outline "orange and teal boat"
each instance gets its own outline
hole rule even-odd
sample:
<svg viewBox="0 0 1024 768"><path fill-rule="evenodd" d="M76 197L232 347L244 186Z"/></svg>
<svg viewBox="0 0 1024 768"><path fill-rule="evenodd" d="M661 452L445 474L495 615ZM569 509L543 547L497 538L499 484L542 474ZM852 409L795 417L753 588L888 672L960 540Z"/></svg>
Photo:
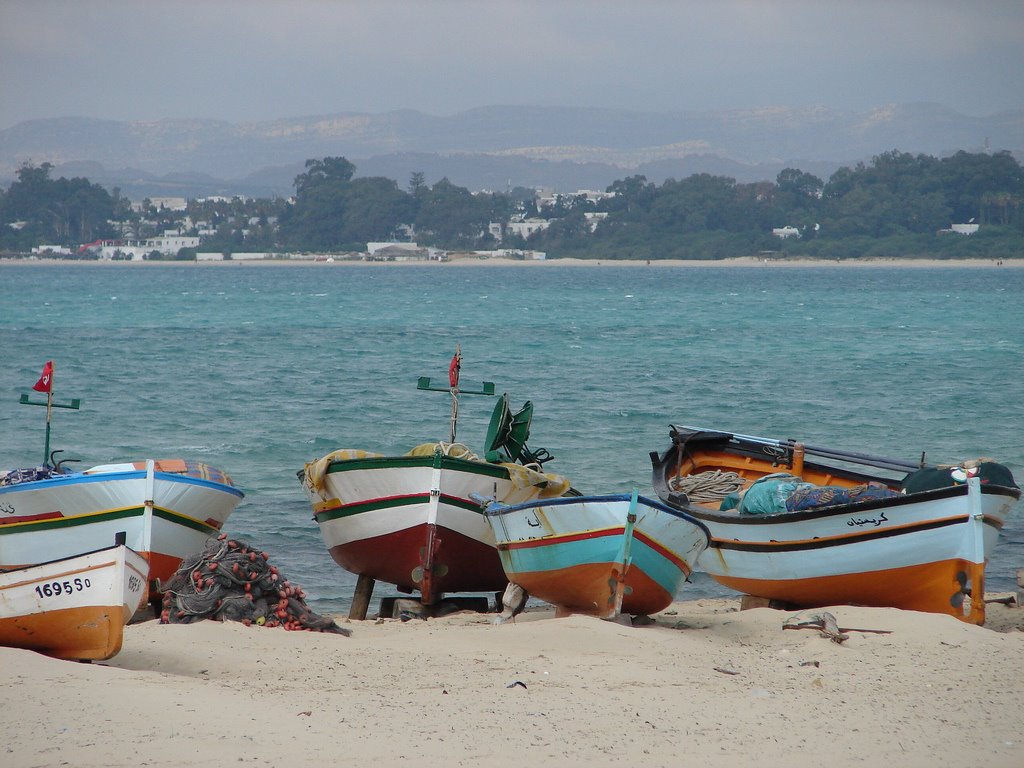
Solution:
<svg viewBox="0 0 1024 768"><path fill-rule="evenodd" d="M644 615L659 612L671 604L708 543L708 532L703 523L688 514L635 493L629 494L555 498L510 505L493 502L487 504L485 513L495 536L496 546L507 578L530 595L551 604L566 613L583 613L611 619L622 613Z"/></svg>
<svg viewBox="0 0 1024 768"><path fill-rule="evenodd" d="M743 593L797 607L856 604L947 614L972 624L985 623L985 566L1006 518L1021 494L1008 468L986 459L939 466L895 459L696 427L671 427L671 446L661 454L651 453L654 486L661 500L701 521L710 530L710 542L698 565L721 584Z"/></svg>

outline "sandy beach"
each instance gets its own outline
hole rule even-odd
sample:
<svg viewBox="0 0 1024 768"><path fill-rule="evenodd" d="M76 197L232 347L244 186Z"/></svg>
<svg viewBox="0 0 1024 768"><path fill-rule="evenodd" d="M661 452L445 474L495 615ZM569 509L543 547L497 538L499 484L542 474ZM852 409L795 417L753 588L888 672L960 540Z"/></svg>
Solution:
<svg viewBox="0 0 1024 768"><path fill-rule="evenodd" d="M151 620L128 626L123 650L109 662L88 664L53 660L27 651L0 648L5 707L0 708L0 764L7 766L220 766L239 763L273 766L338 765L520 766L525 765L875 766L1024 766L1024 609L990 603L987 627L975 627L946 616L847 606L829 608L850 638L838 645L814 629L785 630L782 623L795 614L763 608L739 612L739 600L699 600L675 603L647 626L629 626L582 616L555 619L552 608L531 609L511 623L495 626L493 616L466 612L424 621L337 619L354 632L348 637L214 622L166 626Z"/></svg>

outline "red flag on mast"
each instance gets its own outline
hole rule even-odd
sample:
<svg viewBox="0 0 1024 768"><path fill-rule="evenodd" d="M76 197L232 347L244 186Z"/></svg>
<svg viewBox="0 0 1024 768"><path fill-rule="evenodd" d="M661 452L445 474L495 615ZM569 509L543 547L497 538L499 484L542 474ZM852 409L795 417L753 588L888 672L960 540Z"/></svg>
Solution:
<svg viewBox="0 0 1024 768"><path fill-rule="evenodd" d="M32 389L39 392L52 393L53 365L53 361L47 361L44 366L42 373L38 381L33 385Z"/></svg>
<svg viewBox="0 0 1024 768"><path fill-rule="evenodd" d="M450 363L449 370L449 379L450 385L453 389L458 386L459 376L461 364L461 354L457 350Z"/></svg>

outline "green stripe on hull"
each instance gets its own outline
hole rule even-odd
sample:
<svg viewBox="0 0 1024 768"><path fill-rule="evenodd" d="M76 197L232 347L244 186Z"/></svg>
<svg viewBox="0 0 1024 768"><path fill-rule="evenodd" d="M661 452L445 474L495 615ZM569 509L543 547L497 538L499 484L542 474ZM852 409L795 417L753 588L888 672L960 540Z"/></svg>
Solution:
<svg viewBox="0 0 1024 768"><path fill-rule="evenodd" d="M315 514L315 518L318 523L322 523L364 513L387 509L391 509L419 504L429 503L430 494L416 494L418 495L379 499L366 502L355 503L332 509L322 511ZM441 501L445 505L459 508L482 515L483 511L479 505L467 500L442 494Z"/></svg>
<svg viewBox="0 0 1024 768"><path fill-rule="evenodd" d="M63 518L48 519L0 527L0 535L39 531L74 527L113 520L128 518L139 517L143 515L144 507L137 507L111 511L95 514L89 514Z"/></svg>
<svg viewBox="0 0 1024 768"><path fill-rule="evenodd" d="M115 520L142 517L145 511L145 507L135 507L92 514L80 515L64 518L47 519L25 523L0 526L0 535L12 534L69 528ZM154 508L154 516L176 525L190 528L203 533L216 533L217 529L203 522L179 515L170 511Z"/></svg>
<svg viewBox="0 0 1024 768"><path fill-rule="evenodd" d="M433 455L426 456L376 457L353 459L332 462L328 468L327 473L375 469L433 468L435 459ZM441 468L498 478L508 479L508 470L498 465L455 458L446 456L441 459Z"/></svg>
<svg viewBox="0 0 1024 768"><path fill-rule="evenodd" d="M421 495L375 500L370 502L356 503L316 513L315 517L318 523L342 518L376 510L388 509L425 503L429 500L429 494L419 494Z"/></svg>
<svg viewBox="0 0 1024 768"><path fill-rule="evenodd" d="M219 530L203 521L199 521L170 511L159 508L154 508L153 512L154 516L180 526L190 528L203 533L215 533Z"/></svg>

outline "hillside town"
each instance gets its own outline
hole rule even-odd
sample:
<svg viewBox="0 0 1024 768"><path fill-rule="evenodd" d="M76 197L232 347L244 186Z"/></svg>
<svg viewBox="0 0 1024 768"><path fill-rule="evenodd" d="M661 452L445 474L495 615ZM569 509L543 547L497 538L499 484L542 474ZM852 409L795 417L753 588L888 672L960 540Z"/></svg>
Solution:
<svg viewBox="0 0 1024 768"><path fill-rule="evenodd" d="M792 256L834 259L925 254L942 258L1016 258L1024 240L1024 171L1009 152L958 153L942 159L893 151L873 158L872 164L840 169L827 181L795 168L783 170L774 181L741 184L727 177L698 174L656 185L637 175L617 181L606 189L556 193L546 189L468 190L444 179L430 186L415 172L405 190L387 177L356 177L356 167L343 157L308 160L291 197L266 199L237 196L127 198L82 178L51 178L52 165L24 165L7 191L0 191L0 252L8 258L49 258L118 261L183 260L439 261L496 258L527 260L573 257L587 259L707 259Z"/></svg>

